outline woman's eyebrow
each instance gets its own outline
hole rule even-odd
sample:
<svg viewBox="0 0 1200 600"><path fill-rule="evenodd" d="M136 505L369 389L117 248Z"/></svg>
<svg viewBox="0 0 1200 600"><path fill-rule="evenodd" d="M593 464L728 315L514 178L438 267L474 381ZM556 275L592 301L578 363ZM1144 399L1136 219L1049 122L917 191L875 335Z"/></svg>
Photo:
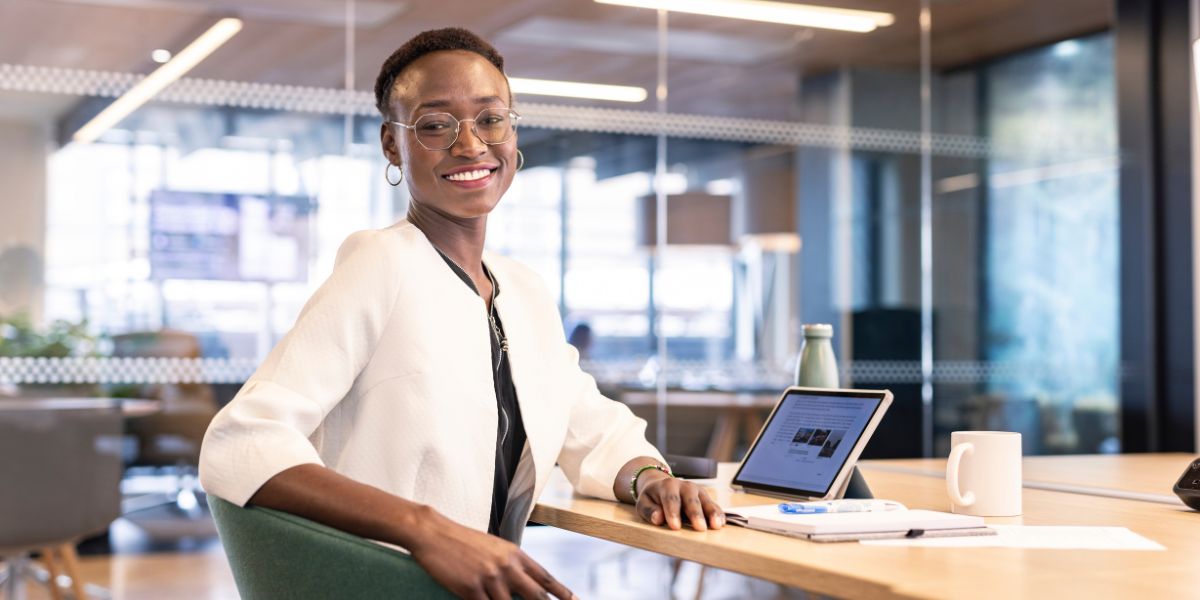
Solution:
<svg viewBox="0 0 1200 600"><path fill-rule="evenodd" d="M499 102L502 102L502 100L499 96L493 95L478 97L475 100L476 104L484 105L485 104L491 104Z"/></svg>
<svg viewBox="0 0 1200 600"><path fill-rule="evenodd" d="M424 102L420 103L416 108L418 110L428 108L444 108L449 106L450 102L447 100L431 100Z"/></svg>
<svg viewBox="0 0 1200 600"><path fill-rule="evenodd" d="M446 108L450 106L451 102L445 99L436 99L423 102L417 105L416 110L431 108ZM502 99L496 95L490 95L486 96L481 96L474 99L475 104L482 105L486 105L498 103L502 103Z"/></svg>

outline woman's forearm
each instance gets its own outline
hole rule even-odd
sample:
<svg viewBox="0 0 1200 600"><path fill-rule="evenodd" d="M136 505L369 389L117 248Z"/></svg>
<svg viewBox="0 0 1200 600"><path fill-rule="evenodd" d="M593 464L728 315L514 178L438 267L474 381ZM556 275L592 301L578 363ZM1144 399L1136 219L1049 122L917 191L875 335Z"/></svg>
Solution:
<svg viewBox="0 0 1200 600"><path fill-rule="evenodd" d="M284 470L267 481L249 500L249 504L284 511L358 536L401 546L411 551L421 543L433 522L440 519L440 515L430 507L407 500L351 479L323 466L315 464L304 464Z"/></svg>
<svg viewBox="0 0 1200 600"><path fill-rule="evenodd" d="M285 511L362 537L398 545L408 550L416 561L434 580L458 597L507 597L517 595L526 598L549 598L547 591L559 599L576 598L572 593L511 542L455 523L428 506L412 502L348 478L317 464L307 464L290 468L269 479L250 500L251 504Z"/></svg>

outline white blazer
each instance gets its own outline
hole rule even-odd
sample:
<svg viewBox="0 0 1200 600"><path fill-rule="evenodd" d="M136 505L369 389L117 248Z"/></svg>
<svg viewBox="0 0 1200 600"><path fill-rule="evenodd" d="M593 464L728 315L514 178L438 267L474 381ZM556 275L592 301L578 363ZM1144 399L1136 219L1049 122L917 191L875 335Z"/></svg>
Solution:
<svg viewBox="0 0 1200 600"><path fill-rule="evenodd" d="M498 415L484 302L449 268L420 230L403 220L392 227L355 233L340 247L332 275L305 305L296 323L231 402L213 420L203 441L199 476L206 491L241 506L272 476L295 465L318 463L356 480L433 508L457 522L485 532L489 524ZM508 339L511 370L528 439L523 465L533 459L533 500L539 496L556 461L579 493L613 500L613 482L621 466L637 456L663 457L644 438L646 423L621 404L601 396L593 379L578 367L578 353L565 341L557 307L536 274L508 258L485 252L484 260L500 287L495 301ZM524 503L525 518L533 503Z"/></svg>

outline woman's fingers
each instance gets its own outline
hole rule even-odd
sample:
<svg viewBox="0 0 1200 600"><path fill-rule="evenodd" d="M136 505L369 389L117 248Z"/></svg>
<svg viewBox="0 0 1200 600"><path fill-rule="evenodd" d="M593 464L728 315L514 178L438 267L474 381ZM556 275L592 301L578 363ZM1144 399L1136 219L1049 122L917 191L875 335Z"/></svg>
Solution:
<svg viewBox="0 0 1200 600"><path fill-rule="evenodd" d="M515 595L527 600L549 599L552 595L560 600L571 600L574 596L571 591L557 581L540 565L511 542L449 522L442 529L442 535L434 537L413 552L413 558L438 582L459 597L477 600L509 599Z"/></svg>
<svg viewBox="0 0 1200 600"><path fill-rule="evenodd" d="M523 555L526 571L532 579L546 591L561 600L570 600L575 598L574 594L563 584L558 581L547 571L539 564L527 555Z"/></svg>
<svg viewBox="0 0 1200 600"><path fill-rule="evenodd" d="M681 500L678 490L678 486L674 480L662 480L653 488L654 492L652 498L657 501L664 517L666 526L674 530L681 529L682 525L680 516L681 508Z"/></svg>
<svg viewBox="0 0 1200 600"><path fill-rule="evenodd" d="M672 529L681 529L683 517L698 531L721 528L725 522L724 514L720 507L711 498L704 489L690 482L673 479L666 479L649 484L639 499L637 510L644 520L655 525L665 524Z"/></svg>
<svg viewBox="0 0 1200 600"><path fill-rule="evenodd" d="M508 588L512 594L520 596L524 600L550 600L550 594L529 575L522 569L513 569L508 578L509 582ZM571 596L568 591L566 596L556 596L561 600L570 600Z"/></svg>
<svg viewBox="0 0 1200 600"><path fill-rule="evenodd" d="M707 526L705 516L702 509L701 501L698 495L698 488L692 484L683 489L680 495L682 499L682 507L690 522L693 528L698 531L703 531L707 530Z"/></svg>
<svg viewBox="0 0 1200 600"><path fill-rule="evenodd" d="M499 573L484 576L483 585L485 596L488 600L511 599L511 593L504 576Z"/></svg>
<svg viewBox="0 0 1200 600"><path fill-rule="evenodd" d="M709 496L707 492L702 489L699 492L700 500L702 504L703 511L708 521L708 524L711 529L718 529L722 527L725 521L724 512L716 502Z"/></svg>
<svg viewBox="0 0 1200 600"><path fill-rule="evenodd" d="M663 524L663 513L657 502L650 495L644 495L637 501L636 509L641 517L647 522L657 526Z"/></svg>

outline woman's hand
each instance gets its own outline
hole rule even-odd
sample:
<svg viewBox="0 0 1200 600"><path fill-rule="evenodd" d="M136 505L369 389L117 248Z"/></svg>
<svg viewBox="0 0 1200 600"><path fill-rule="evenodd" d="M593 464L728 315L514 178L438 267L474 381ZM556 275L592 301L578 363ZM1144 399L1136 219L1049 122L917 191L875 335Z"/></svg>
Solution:
<svg viewBox="0 0 1200 600"><path fill-rule="evenodd" d="M457 524L429 508L422 522L422 534L417 542L408 548L417 562L437 581L457 596L473 600L506 600L515 594L526 600L548 599L552 596L561 600L576 598L571 591L552 577L548 572L511 542Z"/></svg>
<svg viewBox="0 0 1200 600"><path fill-rule="evenodd" d="M670 477L660 471L646 471L639 477L636 510L643 519L654 525L664 525L674 530L681 529L683 517L687 519L695 530L720 529L725 523L724 513L703 488L691 482Z"/></svg>

